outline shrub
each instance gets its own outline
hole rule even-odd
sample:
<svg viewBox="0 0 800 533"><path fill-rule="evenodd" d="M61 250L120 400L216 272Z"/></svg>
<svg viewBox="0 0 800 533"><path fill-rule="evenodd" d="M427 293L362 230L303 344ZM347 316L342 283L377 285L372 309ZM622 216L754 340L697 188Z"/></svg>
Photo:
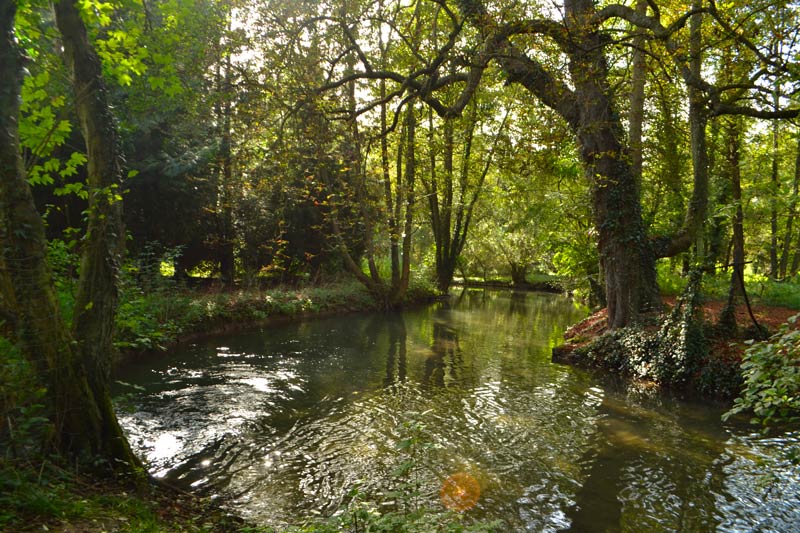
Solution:
<svg viewBox="0 0 800 533"><path fill-rule="evenodd" d="M799 319L800 315L794 315L782 326L779 332L766 341L752 343L746 350L741 367L744 379L744 387L740 396L735 400L733 408L724 415L724 420L738 413L753 412L752 423L761 425L765 430L772 426L800 420L800 330L789 327Z"/></svg>

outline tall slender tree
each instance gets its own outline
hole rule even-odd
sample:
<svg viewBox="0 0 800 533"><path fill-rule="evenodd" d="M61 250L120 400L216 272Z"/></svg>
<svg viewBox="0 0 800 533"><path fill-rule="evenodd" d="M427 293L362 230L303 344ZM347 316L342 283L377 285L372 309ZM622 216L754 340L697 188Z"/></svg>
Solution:
<svg viewBox="0 0 800 533"><path fill-rule="evenodd" d="M800 193L800 134L797 134L796 155L794 169L794 175L792 183L792 190L786 222L783 243L781 250L779 269L779 274L781 278L786 278L789 264L789 257L792 245L795 239L794 223L797 216L797 206Z"/></svg>

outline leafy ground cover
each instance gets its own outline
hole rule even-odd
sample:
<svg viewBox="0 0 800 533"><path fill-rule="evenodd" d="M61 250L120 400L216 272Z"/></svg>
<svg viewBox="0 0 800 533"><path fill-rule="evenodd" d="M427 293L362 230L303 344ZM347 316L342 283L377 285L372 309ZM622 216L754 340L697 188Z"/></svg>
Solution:
<svg viewBox="0 0 800 533"><path fill-rule="evenodd" d="M122 350L132 351L161 350L191 335L220 333L234 327L241 328L258 324L270 319L295 317L310 314L372 310L376 308L376 303L359 283L349 282L316 287L298 288L280 287L268 290L205 290L201 291L175 288L163 288L147 292L134 285L125 285L117 318L116 346ZM420 298L432 296L419 288L413 297Z"/></svg>
<svg viewBox="0 0 800 533"><path fill-rule="evenodd" d="M745 304L737 305L735 312L739 333L734 337L716 330L714 326L726 302L710 298L701 303L704 341L703 359L695 362L689 380L681 387L691 392L729 400L736 396L742 395L737 401L738 411L746 411L755 407L759 395L752 390L753 375L759 378L757 386L768 393L775 392L776 402L785 396L784 407L791 406L798 411L797 399L800 395L800 349L797 345L797 337L800 333L800 322L792 319L800 313L800 301L790 301L794 306L768 305L758 298L749 311ZM565 332L566 345L556 349L554 355L557 359L579 364L588 363L579 355L581 350L606 334L605 309L600 309ZM752 318L758 322L760 328L765 328L772 337L756 343L752 334L755 330ZM783 375L785 389L779 394L774 391L772 381ZM665 296L664 301L667 310L676 306L676 296ZM608 361L594 360L588 366L606 367ZM633 377L651 379L650 375L637 376L635 372L629 372ZM750 395L750 400L744 403L741 398ZM644 329L652 332L654 325Z"/></svg>

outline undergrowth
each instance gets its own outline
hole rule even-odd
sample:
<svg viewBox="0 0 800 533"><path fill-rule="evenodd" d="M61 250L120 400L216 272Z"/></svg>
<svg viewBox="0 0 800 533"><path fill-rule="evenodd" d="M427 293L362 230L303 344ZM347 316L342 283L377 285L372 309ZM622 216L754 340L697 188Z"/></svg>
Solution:
<svg viewBox="0 0 800 533"><path fill-rule="evenodd" d="M796 423L800 420L800 330L789 326L799 320L800 314L790 318L789 323L783 325L780 331L767 340L760 342L751 342L744 355L742 366L744 381L744 386L740 397L735 400L733 408L725 414L724 418L746 412L752 414L751 423L759 425L765 430L776 425Z"/></svg>
<svg viewBox="0 0 800 533"><path fill-rule="evenodd" d="M750 272L745 274L745 284L749 296L754 303L771 306L777 306L800 310L800 275L788 280L778 281L773 280L764 275ZM658 284L663 295L678 296L686 287L687 277L672 269L667 261L658 264ZM703 279L703 290L705 298L714 299L723 299L727 297L730 283L730 273L718 272L713 275L705 275Z"/></svg>
<svg viewBox="0 0 800 533"><path fill-rule="evenodd" d="M326 286L297 289L287 288L278 288L266 291L248 290L201 292L168 288L146 292L134 284L123 285L121 302L117 317L117 329L116 344L120 349L139 350L161 350L187 333L212 330L222 325L235 323L242 324L255 323L274 317L290 317L308 313L319 313L331 311L349 311L374 309L375 305L367 291L358 283L352 282Z"/></svg>

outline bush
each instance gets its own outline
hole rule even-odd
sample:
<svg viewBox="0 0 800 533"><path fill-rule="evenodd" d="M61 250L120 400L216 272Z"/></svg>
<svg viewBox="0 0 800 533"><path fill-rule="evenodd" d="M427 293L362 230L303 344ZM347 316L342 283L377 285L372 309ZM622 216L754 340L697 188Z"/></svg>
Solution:
<svg viewBox="0 0 800 533"><path fill-rule="evenodd" d="M744 387L740 397L735 400L733 408L722 417L726 419L738 413L753 412L752 423L761 425L765 429L780 424L800 421L800 330L789 327L799 319L800 315L795 315L789 319L789 323L783 325L779 332L766 341L752 343L746 351L741 366L744 379Z"/></svg>
<svg viewBox="0 0 800 533"><path fill-rule="evenodd" d="M120 306L117 314L115 343L118 348L136 350L161 350L178 340L181 335L202 331L212 331L219 327L234 323L245 325L256 323L275 316L292 316L312 312L363 310L374 309L376 304L367 291L357 281L302 289L288 288L277 288L266 291L245 291L200 293L180 290L176 288L145 292L136 283L123 283Z"/></svg>

